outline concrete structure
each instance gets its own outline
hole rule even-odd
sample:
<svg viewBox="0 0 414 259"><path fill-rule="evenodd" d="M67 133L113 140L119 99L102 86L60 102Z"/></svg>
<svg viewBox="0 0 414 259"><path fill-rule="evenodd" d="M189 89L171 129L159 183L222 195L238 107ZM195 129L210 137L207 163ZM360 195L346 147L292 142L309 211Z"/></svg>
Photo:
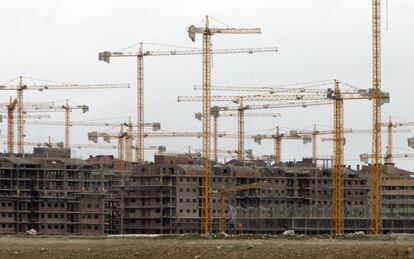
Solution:
<svg viewBox="0 0 414 259"><path fill-rule="evenodd" d="M92 169L89 163L79 159L61 158L51 158L50 154L54 152L40 151L29 158L6 156L0 157L0 233L20 233L34 228L41 234L94 234L101 235L105 233L107 223L105 217L107 213L105 205L106 197L111 186L116 182L118 177L115 173L102 170L98 171ZM42 157L38 154L48 154L48 157Z"/></svg>
<svg viewBox="0 0 414 259"><path fill-rule="evenodd" d="M154 234L199 233L200 227L202 170L198 156L164 154L155 156L155 162L142 165L120 161L111 156L101 156L91 157L85 161L68 157L66 150L38 150L33 154L24 157L0 156L0 233L7 234L21 233L33 228L41 234L77 234L81 235L124 234ZM316 167L309 159L300 162L279 164L275 166L268 166L262 161L246 161L247 166L242 166L236 161L231 161L226 164L213 164L212 185L214 191L212 200L213 230L218 231L221 212L218 190L225 188L259 182L267 182L261 188L251 189L235 193L226 193L225 200L226 228L229 233L279 233L289 229L308 234L331 233L332 190L332 172L330 168ZM401 170L390 164L385 166L384 181L384 232L414 232L414 179L411 172ZM369 165L355 170L345 167L345 230L350 232L369 229Z"/></svg>
<svg viewBox="0 0 414 259"><path fill-rule="evenodd" d="M275 167L262 166L264 161L250 162L250 166L238 166L236 162L232 161L225 165L213 165L212 190L262 181L268 182L262 188L227 194L226 201L227 231L233 233L279 233L289 229L308 234L331 233L332 191L332 169L317 167L308 160L300 162L282 164ZM201 165L186 156L164 155L155 157L155 163L136 167L125 175L125 182L121 188L123 208L119 215L123 215L122 233L145 233L149 234L166 233L198 233L200 224L201 188ZM345 227L348 232L367 230L369 225L369 189L368 166L357 170L345 168ZM394 215L384 220L384 231L389 232L414 232L414 218L394 209ZM387 192L390 183L396 181L407 189L406 184L411 185L411 179L398 176L384 179L384 213L388 206L397 206L398 200ZM213 194L212 207L214 229L218 230L220 214L219 197Z"/></svg>

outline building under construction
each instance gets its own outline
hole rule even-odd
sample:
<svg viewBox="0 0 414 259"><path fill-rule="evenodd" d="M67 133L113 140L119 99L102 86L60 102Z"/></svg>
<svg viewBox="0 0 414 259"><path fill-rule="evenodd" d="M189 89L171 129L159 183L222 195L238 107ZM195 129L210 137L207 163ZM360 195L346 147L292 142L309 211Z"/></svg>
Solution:
<svg viewBox="0 0 414 259"><path fill-rule="evenodd" d="M119 176L112 170L99 169L95 171L89 162L70 158L70 150L59 148L35 148L34 153L21 158L13 155L4 155L0 157L0 233L7 234L26 232L27 230L34 229L40 234L72 234L87 235L95 234L103 235L108 227L108 220L110 213L107 207L109 197L108 192L118 180Z"/></svg>
<svg viewBox="0 0 414 259"><path fill-rule="evenodd" d="M332 225L331 215L332 211L332 169L317 167L309 159L302 162L286 163L268 167L263 161L255 161L247 166L239 166L237 161L213 166L212 185L213 193L218 194L220 190L253 183L265 182L260 188L255 188L227 194L224 201L225 207L226 228L228 233L280 233L286 230L293 230L297 232L311 234L331 233ZM123 202L122 213L118 213L123 216L122 233L144 233L149 234L164 233L168 234L179 233L199 233L200 225L202 169L198 161L184 155L159 155L155 157L155 163L137 167L125 175L125 182L121 189ZM388 165L385 172L384 183L384 232L414 232L414 203L414 181L411 177L412 173ZM369 230L369 166L355 169L345 168L345 228L346 232L363 231ZM213 228L218 232L221 213L219 195L212 195Z"/></svg>
<svg viewBox="0 0 414 259"><path fill-rule="evenodd" d="M155 155L155 162L142 165L120 161L110 156L98 156L83 160L70 158L68 148L35 148L34 153L19 157L7 155L0 156L0 233L8 234L25 232L33 228L40 234L74 234L78 235L129 234L155 234L200 233L202 169L199 157L187 155ZM238 160L213 165L212 184L212 199L213 229L218 233L221 216L225 216L227 233L278 233L288 230L309 234L332 233L332 172L330 168L320 167L306 159L301 162L283 163L269 166L264 161L246 161L243 167ZM384 167L383 201L384 232L414 232L414 179L411 172L401 170L390 164ZM367 231L369 227L369 165L354 169L345 168L345 232ZM225 197L219 195L220 191L254 183L261 183L260 187L226 193Z"/></svg>

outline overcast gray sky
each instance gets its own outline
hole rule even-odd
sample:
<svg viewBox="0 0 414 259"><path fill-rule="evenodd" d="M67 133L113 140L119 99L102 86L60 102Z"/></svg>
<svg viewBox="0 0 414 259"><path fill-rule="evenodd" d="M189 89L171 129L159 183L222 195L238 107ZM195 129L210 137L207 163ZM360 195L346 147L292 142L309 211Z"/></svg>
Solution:
<svg viewBox="0 0 414 259"><path fill-rule="evenodd" d="M62 101L67 98L78 104L90 105L90 112L86 114L73 111L72 120L90 120L106 118L136 117L136 63L134 59L115 59L109 64L99 62L97 56L99 51L108 50L114 51L142 41L201 48L201 37L192 43L185 30L191 24L199 25L206 14L234 27L260 27L263 33L259 35L218 35L213 37L213 47L218 48L258 47L279 46L279 52L249 55L243 54L213 56L213 84L221 84L265 86L336 78L362 88L371 87L371 1L365 0L304 0L242 1L238 0L180 1L148 1L70 0L8 1L0 0L0 30L2 34L0 62L0 82L4 82L21 75L58 81L80 83L109 83L130 82L133 87L129 89L114 90L25 92L25 101ZM201 84L201 57L149 57L145 59L145 122L161 121L163 130L186 131L201 130L201 123L194 119L194 113L201 110L201 104L175 102L178 95L194 95L193 84ZM389 29L385 31L385 1L383 1L383 52L383 90L391 93L391 103L383 107L383 121L392 115L404 121L413 121L411 97L414 93L412 83L414 52L414 2L407 0L389 0ZM284 130L295 129L311 129L313 124L318 124L323 129L332 129L332 106L315 108L282 110L280 118L246 118L246 133L271 133L277 124ZM345 102L345 128L371 129L371 103L367 101ZM356 164L360 153L371 153L371 136L367 134L347 137L345 159L347 164ZM26 126L27 141L37 141L50 135L56 141L63 141L63 127ZM186 150L186 146L201 147L201 139L146 139L146 145L166 145L169 151ZM311 147L296 140L288 140L283 143L283 159L300 159L311 154ZM72 143L88 143L86 132L94 130L113 132L115 130L72 127ZM273 153L273 140L264 141L260 146L248 139L245 148L253 148L258 155ZM413 134L401 133L395 136L395 152L404 153L410 152L405 140ZM229 132L236 132L236 118L220 119L220 129ZM319 155L332 155L332 143L319 143ZM221 140L220 148L236 149L236 140ZM403 168L414 170L413 160L398 160L397 165ZM16 92L1 92L2 102L6 102ZM75 156L85 156L97 150L76 150ZM52 114L52 120L64 120L63 114ZM6 122L1 125L2 135L6 135ZM146 159L152 159L153 152L146 152ZM387 144L384 133L383 150ZM152 49L165 49L160 46Z"/></svg>

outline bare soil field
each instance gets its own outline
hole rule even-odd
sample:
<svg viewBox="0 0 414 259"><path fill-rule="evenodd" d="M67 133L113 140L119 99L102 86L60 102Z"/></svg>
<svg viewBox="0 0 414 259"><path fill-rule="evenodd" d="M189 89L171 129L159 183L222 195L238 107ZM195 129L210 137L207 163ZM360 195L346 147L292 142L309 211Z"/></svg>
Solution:
<svg viewBox="0 0 414 259"><path fill-rule="evenodd" d="M398 258L414 258L414 237L405 235L396 236L345 238L317 237L300 237L262 236L215 238L208 239L196 236L128 237L80 237L26 236L0 236L0 258L135 258L184 258L194 259L215 258L256 258L260 259L267 258Z"/></svg>

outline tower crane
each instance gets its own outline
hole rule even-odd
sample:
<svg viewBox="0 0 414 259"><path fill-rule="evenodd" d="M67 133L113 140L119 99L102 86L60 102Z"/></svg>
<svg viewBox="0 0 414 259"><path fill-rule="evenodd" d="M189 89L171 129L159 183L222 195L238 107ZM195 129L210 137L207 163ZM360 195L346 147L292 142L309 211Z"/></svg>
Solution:
<svg viewBox="0 0 414 259"><path fill-rule="evenodd" d="M188 34L192 41L196 41L196 34L202 34L203 40L203 75L202 79L203 83L203 103L202 107L203 115L203 166L202 211L202 215L201 234L212 233L212 223L211 200L210 194L211 192L211 175L210 152L211 138L210 115L211 99L210 101L211 93L211 61L212 49L211 36L217 34L257 34L262 32L259 28L250 28L252 29L244 28L240 29L234 28L211 28L209 24L209 17L205 16L205 23L204 27L198 27L191 25L188 29Z"/></svg>
<svg viewBox="0 0 414 259"><path fill-rule="evenodd" d="M69 148L70 144L70 126L71 128L70 121L70 114L73 109L81 109L83 114L89 111L89 107L85 105L71 106L69 104L67 99L65 105L62 105L63 110L64 108L65 114L65 143L64 147L67 148Z"/></svg>
<svg viewBox="0 0 414 259"><path fill-rule="evenodd" d="M137 57L137 129L137 148L136 159L138 163L144 163L144 154L142 149L144 142L143 138L144 130L142 126L144 122L144 57L149 56L175 56L182 55L186 56L191 55L199 55L204 53L200 49L177 50L170 50L154 51L144 50L144 44L142 41L139 45L139 49L137 52L123 51L118 51L114 52L108 51L99 52L99 60L109 63L111 58L126 57ZM212 53L217 54L249 53L250 54L257 52L276 52L278 48L272 47L268 48L252 48L230 49L220 49L212 50Z"/></svg>
<svg viewBox="0 0 414 259"><path fill-rule="evenodd" d="M387 143L386 156L384 157L385 161L385 163L393 163L393 156L392 152L393 148L393 132L394 132L393 128L400 127L410 127L414 126L414 122L402 122L396 123L392 122L391 116L390 115L389 120L387 123L381 123L382 128L383 127L387 127L388 136L387 137Z"/></svg>
<svg viewBox="0 0 414 259"><path fill-rule="evenodd" d="M372 72L373 96L372 100L373 106L373 135L372 144L373 164L371 168L371 187L370 198L371 213L370 232L373 234L382 234L383 229L382 218L382 161L381 154L382 156L381 135L381 106L382 102L381 95L381 4L381 0L372 0L372 57L373 61Z"/></svg>
<svg viewBox="0 0 414 259"><path fill-rule="evenodd" d="M245 190L256 189L261 188L266 182L264 181L262 182L257 182L249 184L229 187L224 187L219 189L216 193L219 194L220 198L220 233L225 233L226 229L226 212L225 199L225 195L228 193L235 193L240 192Z"/></svg>
<svg viewBox="0 0 414 259"><path fill-rule="evenodd" d="M99 89L122 88L129 88L129 84L73 84L63 83L47 80L41 80L28 77L19 76L19 77L6 83L9 83L18 80L18 84L14 85L4 85L0 86L0 90L17 90L17 115L18 142L18 153L23 154L24 152L24 110L23 91L32 90L36 90L40 91L47 90L64 90L87 89ZM28 85L24 84L23 79L37 80L47 82L47 84L38 84Z"/></svg>
<svg viewBox="0 0 414 259"><path fill-rule="evenodd" d="M211 109L211 115L213 118L213 152L214 160L218 162L218 139L220 135L218 131L218 117L238 117L238 136L243 136L238 140L238 160L243 161L244 159L244 140L242 143L240 140L245 138L244 129L244 117L277 117L281 115L280 113L244 113L244 111L231 112L221 113L216 109L215 110L213 106ZM202 113L196 113L195 116L196 119L201 121L203 116Z"/></svg>
<svg viewBox="0 0 414 259"><path fill-rule="evenodd" d="M386 154L381 156L381 158L383 158L387 161L393 161L392 158L410 158L414 157L414 154L399 154L401 153L394 154L392 153L392 149L393 145L392 144L392 140L387 139L388 143L389 143L387 149ZM388 128L388 137L389 138L393 136L389 132L390 130L395 132L397 130L393 130L392 127L401 126L412 126L413 124L412 122L400 123L392 123L390 117L389 123L383 123L382 126L386 125ZM373 160L374 158L373 154L372 154L362 153L364 154L360 154L360 160L366 163L368 163L369 159ZM408 146L414 149L414 138L410 137L412 138L408 138L407 143L408 141ZM394 163L392 162L386 162L388 163Z"/></svg>
<svg viewBox="0 0 414 259"><path fill-rule="evenodd" d="M297 131L290 131L289 134L285 134L280 132L279 126L277 126L275 130L275 134L273 135L264 135L260 134L254 136L254 142L261 144L261 140L264 139L273 139L274 141L274 149L275 163L278 163L282 161L282 139L303 139L305 143L305 137L309 136L307 135L302 135L297 133Z"/></svg>

